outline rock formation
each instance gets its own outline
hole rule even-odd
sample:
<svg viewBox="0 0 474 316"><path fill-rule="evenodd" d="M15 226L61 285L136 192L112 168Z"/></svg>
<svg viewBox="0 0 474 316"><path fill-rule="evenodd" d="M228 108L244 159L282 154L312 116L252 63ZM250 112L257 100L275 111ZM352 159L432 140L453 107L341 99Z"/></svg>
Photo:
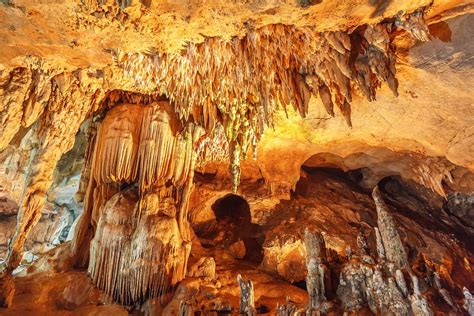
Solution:
<svg viewBox="0 0 474 316"><path fill-rule="evenodd" d="M306 255L307 277L306 281L309 297L309 303L307 312L310 316L313 310L317 310L326 298L325 295L325 274L327 274L327 268L324 267L323 263L325 259L325 255L326 249L323 236L319 233L315 232L310 232L309 230L305 230L305 243Z"/></svg>
<svg viewBox="0 0 474 316"><path fill-rule="evenodd" d="M386 259L393 264L395 269L400 269L407 266L407 256L403 244L397 231L396 225L390 212L381 195L379 188L375 187L372 194L377 210L378 233L376 232L377 236L380 233L382 244L378 246L384 248L379 250L379 254L385 254Z"/></svg>
<svg viewBox="0 0 474 316"><path fill-rule="evenodd" d="M474 5L468 1L448 0L391 1L387 0L335 1L258 0L239 1L84 0L58 1L0 0L0 273L0 315L21 315L33 310L39 314L91 314L184 315L222 313L300 315L356 313L410 315L474 313L472 276L474 220L472 212L474 185L472 64Z"/></svg>
<svg viewBox="0 0 474 316"><path fill-rule="evenodd" d="M185 276L190 249L190 235L187 220L187 201L192 178L191 171L196 160L195 145L201 134L200 129L191 125L180 128L167 101L148 105L118 105L108 112L101 123L95 139L95 147L92 155L89 176L84 209L81 221L76 229L77 233L73 251L78 255L83 244L90 242L89 271L95 284L119 302L128 305L145 300L149 297L164 296L168 290ZM86 239L92 226L94 233L92 241Z"/></svg>
<svg viewBox="0 0 474 316"><path fill-rule="evenodd" d="M254 291L253 284L251 280L246 281L242 279L240 273L237 277L237 281L239 285L240 289L240 305L239 309L240 313L248 316L252 316L256 315L255 305L254 298Z"/></svg>

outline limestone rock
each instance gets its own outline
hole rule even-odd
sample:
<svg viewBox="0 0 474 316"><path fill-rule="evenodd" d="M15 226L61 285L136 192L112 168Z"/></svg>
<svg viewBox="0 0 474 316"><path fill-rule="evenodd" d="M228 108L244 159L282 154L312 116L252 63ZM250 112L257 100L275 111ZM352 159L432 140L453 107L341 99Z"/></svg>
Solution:
<svg viewBox="0 0 474 316"><path fill-rule="evenodd" d="M377 209L377 220L381 237L382 239L386 257L388 261L394 264L396 268L400 269L407 265L407 256L402 242L399 235L393 218L390 213L390 211L385 203L378 187L375 187L372 193Z"/></svg>
<svg viewBox="0 0 474 316"><path fill-rule="evenodd" d="M188 273L188 276L195 277L206 277L212 279L216 278L215 277L216 270L216 264L214 258L210 257L202 257L192 266L191 267Z"/></svg>
<svg viewBox="0 0 474 316"><path fill-rule="evenodd" d="M463 289L464 301L463 308L468 312L470 316L474 315L474 301L473 296L468 289L464 287Z"/></svg>
<svg viewBox="0 0 474 316"><path fill-rule="evenodd" d="M241 240L238 241L234 243L229 246L229 251L234 258L241 259L245 257L246 251L245 245L243 241Z"/></svg>
<svg viewBox="0 0 474 316"><path fill-rule="evenodd" d="M271 238L267 238L263 246L263 260L261 266L265 271L276 274L290 281L304 280L306 274L305 271L306 269L305 264L306 252L303 240L291 235L279 235L271 234Z"/></svg>
<svg viewBox="0 0 474 316"><path fill-rule="evenodd" d="M240 273L237 277L237 281L239 285L240 289L240 302L239 309L240 313L249 316L255 316L257 313L255 309L254 292L253 284L251 280L246 281L242 279Z"/></svg>
<svg viewBox="0 0 474 316"><path fill-rule="evenodd" d="M0 275L0 308L8 308L12 303L15 292L15 285L12 276L8 275Z"/></svg>

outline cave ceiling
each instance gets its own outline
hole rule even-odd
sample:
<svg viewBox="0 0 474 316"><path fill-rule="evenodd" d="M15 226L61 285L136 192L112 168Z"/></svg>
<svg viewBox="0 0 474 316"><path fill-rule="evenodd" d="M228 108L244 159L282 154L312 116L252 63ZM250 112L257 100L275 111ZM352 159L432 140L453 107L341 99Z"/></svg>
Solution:
<svg viewBox="0 0 474 316"><path fill-rule="evenodd" d="M76 93L83 99L81 106L67 105L83 119L120 99L112 91L128 91L150 96L154 99L165 97L170 99L181 121L186 121L190 116L205 128L211 138L207 143L210 153L202 159L230 160L235 189L239 181L239 162L253 146L253 156L274 156L273 149L284 152L287 144L297 143L295 167L317 151L334 151L346 156L359 150L338 149L346 143L358 143L367 147L383 147L393 151L410 151L424 155L445 157L450 163L472 170L472 152L468 149L472 143L472 95L467 87L472 86L469 55L472 51L471 36L465 29L472 27L473 4L469 1L353 1L336 2L304 1L198 1L174 2L54 1L12 1L1 7L0 66L4 94L17 88L16 107L11 105L12 97L4 98L2 116L3 127L1 147L6 147L18 130L18 120L28 129L58 99ZM280 164L269 159L259 159L259 167L269 182L278 182L278 175L288 173L288 167L270 171ZM264 133L266 126L272 127L262 143L257 154L256 144ZM292 172L288 183L294 185L298 173ZM446 55L455 50L456 61L446 59ZM210 148L220 143L231 148ZM53 97L55 89L60 96Z"/></svg>
<svg viewBox="0 0 474 316"><path fill-rule="evenodd" d="M308 249L324 248L324 240L341 254L346 250L343 238L360 247L358 256L367 259L369 246L358 233L377 238L378 260L397 265L390 274L405 282L400 269L417 263L413 254L418 248L432 251L438 271L445 265L452 271L464 264L461 274L454 276L458 300L472 298L461 290L462 277L470 271L472 242L451 250L459 242L447 236L452 228L464 244L472 235L470 201L474 187L474 40L474 2L463 0L336 0L190 0L178 1L130 0L0 0L0 187L5 227L10 230L2 235L6 256L0 267L0 307L12 299L11 276L34 241L42 245L53 201L68 200L59 206L75 208L65 222L73 222L67 245L58 247L53 263L88 270L92 284L121 304L129 306L157 298L163 303L188 273L201 274L194 265L201 247L194 232L205 235L210 219L216 224L215 209L239 200L252 219L244 234L262 234L259 242L265 257L262 267L271 270L279 256L277 234L299 234L298 249L302 249L300 228L311 222L323 225L329 234L304 231ZM390 205L409 204L404 230L421 215L413 231L422 231L429 245L413 246L406 254L403 243L422 237L399 236L383 199L390 195ZM246 258L243 240L225 246L238 259ZM215 259L202 257L197 265L207 265L205 273L216 274ZM237 279L241 292L253 292L253 284L239 275ZM422 304L416 276L413 280L413 301ZM214 245L222 246L219 240L234 223L224 223ZM423 229L423 222L439 228L441 238ZM292 282L304 280L287 275L291 267L276 272ZM341 277L344 292L344 278L352 272L350 264ZM440 205L460 213L451 217ZM426 202L407 191L431 198ZM302 223L295 222L292 212L303 218ZM351 264L352 249L343 256ZM308 256L321 261L319 251ZM444 295L435 278L430 281ZM298 204L312 205L313 213ZM406 283L401 293L408 299ZM263 227L275 231L263 234Z"/></svg>

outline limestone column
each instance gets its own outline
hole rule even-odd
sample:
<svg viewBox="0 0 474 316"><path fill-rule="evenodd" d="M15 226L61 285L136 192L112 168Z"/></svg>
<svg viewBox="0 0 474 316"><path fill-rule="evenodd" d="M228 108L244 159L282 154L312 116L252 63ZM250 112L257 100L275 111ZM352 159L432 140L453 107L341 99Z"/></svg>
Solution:
<svg viewBox="0 0 474 316"><path fill-rule="evenodd" d="M386 258L389 262L395 265L395 269L400 269L407 266L407 256L404 247L397 230L395 222L388 207L385 203L378 187L375 187L372 192L372 196L375 202L377 213L377 217L378 227L385 252Z"/></svg>

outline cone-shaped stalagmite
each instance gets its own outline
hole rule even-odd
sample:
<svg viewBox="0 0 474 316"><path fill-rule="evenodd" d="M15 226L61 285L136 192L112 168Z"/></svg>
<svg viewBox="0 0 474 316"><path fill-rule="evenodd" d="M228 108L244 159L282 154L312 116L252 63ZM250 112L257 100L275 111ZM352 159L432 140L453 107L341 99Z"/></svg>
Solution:
<svg viewBox="0 0 474 316"><path fill-rule="evenodd" d="M325 277L326 269L323 263L326 258L326 249L324 239L321 233L317 232L313 232L306 228L304 241L307 256L306 260L307 272L306 284L309 295L308 312L309 313L320 308L321 303L325 300Z"/></svg>
<svg viewBox="0 0 474 316"><path fill-rule="evenodd" d="M377 213L377 217L378 227L384 248L386 257L389 262L394 264L395 268L399 269L407 266L407 259L406 252L397 230L395 222L388 207L385 203L378 187L375 187L372 192L372 196L375 202Z"/></svg>
<svg viewBox="0 0 474 316"><path fill-rule="evenodd" d="M254 293L253 282L250 280L246 281L242 278L240 274L237 277L237 281L240 288L240 299L239 312L248 316L252 316L256 315L255 303L254 298Z"/></svg>

